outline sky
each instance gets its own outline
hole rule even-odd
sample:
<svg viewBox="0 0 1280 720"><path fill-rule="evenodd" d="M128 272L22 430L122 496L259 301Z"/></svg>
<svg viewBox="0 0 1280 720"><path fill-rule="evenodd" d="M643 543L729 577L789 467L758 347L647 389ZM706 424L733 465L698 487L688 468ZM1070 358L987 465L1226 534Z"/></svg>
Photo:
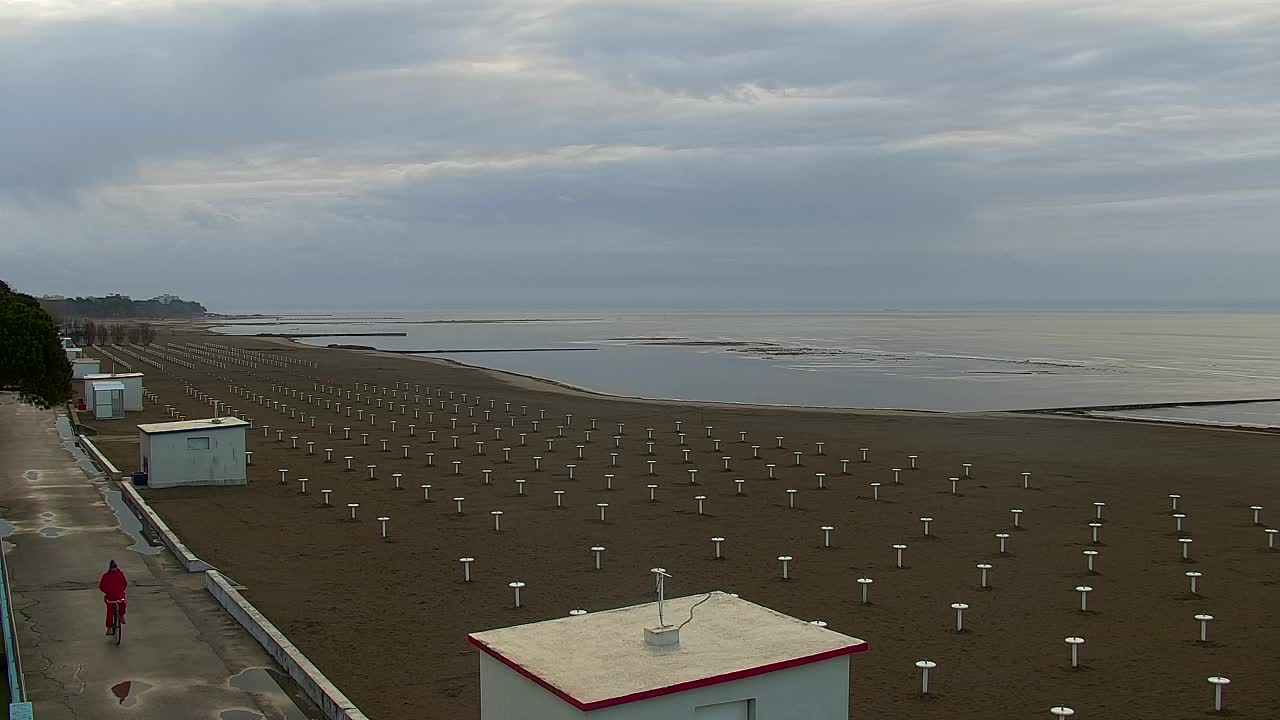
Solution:
<svg viewBox="0 0 1280 720"><path fill-rule="evenodd" d="M1270 0L741 0L593 0L306 0L10 0L0 4L0 276L25 293L183 295L217 310L652 308L1280 307L1280 4Z"/></svg>

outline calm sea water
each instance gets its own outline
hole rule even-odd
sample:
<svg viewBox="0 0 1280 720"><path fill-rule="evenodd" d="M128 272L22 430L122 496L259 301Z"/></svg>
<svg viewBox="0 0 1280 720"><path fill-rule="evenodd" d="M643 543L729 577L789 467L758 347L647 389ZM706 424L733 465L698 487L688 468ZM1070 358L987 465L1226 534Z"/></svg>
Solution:
<svg viewBox="0 0 1280 720"><path fill-rule="evenodd" d="M227 324L222 332L408 332L407 337L306 339L311 344L345 343L414 350L501 349L505 352L446 354L461 362L544 377L603 392L637 396L754 403L966 411L1265 398L1280 398L1280 313L1189 314L1181 313L701 314L634 314L599 316L538 316L542 322L419 324L426 320L485 319L479 316L384 313L400 321L327 320L322 323L281 321L270 325ZM1185 420L1280 424L1280 406L1225 406L1184 412ZM521 352L536 347L593 348L591 352ZM1177 409L1154 415L1178 416Z"/></svg>

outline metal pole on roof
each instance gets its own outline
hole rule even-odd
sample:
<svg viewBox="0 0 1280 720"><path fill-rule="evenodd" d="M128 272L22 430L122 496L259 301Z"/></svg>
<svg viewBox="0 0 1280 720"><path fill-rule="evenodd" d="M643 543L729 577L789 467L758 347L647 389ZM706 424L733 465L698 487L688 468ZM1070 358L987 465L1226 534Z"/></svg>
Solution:
<svg viewBox="0 0 1280 720"><path fill-rule="evenodd" d="M652 568L651 571L656 577L656 589L658 600L659 627L667 627L664 618L664 579L671 577L663 568Z"/></svg>

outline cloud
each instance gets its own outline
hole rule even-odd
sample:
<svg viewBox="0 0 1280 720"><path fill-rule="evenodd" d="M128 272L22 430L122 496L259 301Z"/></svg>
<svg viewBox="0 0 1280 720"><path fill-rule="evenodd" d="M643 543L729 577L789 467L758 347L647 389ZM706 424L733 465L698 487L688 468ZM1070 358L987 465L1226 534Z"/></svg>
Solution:
<svg viewBox="0 0 1280 720"><path fill-rule="evenodd" d="M753 302L826 304L1083 302L1098 297L1190 299L1183 271L1224 277L1217 300L1280 296L1247 267L1280 259L1273 237L1280 165L1279 102L1272 96L1280 63L1280 8L1242 0L1206 2L957 0L947 3L868 0L823 4L757 0L736 3L443 0L436 2L216 2L178 7L156 0L103 4L66 1L10 4L0 10L0 103L12 111L0 113L0 245L15 285L37 291L188 292L214 305L341 302L408 298L423 306L455 301L464 286L502 281L483 294L488 301L573 303L572 281L639 302L658 284L664 298L731 306L749 288ZM97 262L85 248L109 250L110 281L88 280ZM422 284L445 262L448 276ZM242 290L272 272L282 277Z"/></svg>

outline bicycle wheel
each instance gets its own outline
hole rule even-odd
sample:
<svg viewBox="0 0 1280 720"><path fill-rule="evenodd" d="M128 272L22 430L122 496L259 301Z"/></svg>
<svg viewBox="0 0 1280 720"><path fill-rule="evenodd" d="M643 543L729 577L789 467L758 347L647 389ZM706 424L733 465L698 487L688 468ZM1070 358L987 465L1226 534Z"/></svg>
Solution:
<svg viewBox="0 0 1280 720"><path fill-rule="evenodd" d="M119 612L117 612L113 625L114 640L117 647L121 643L123 631L123 627Z"/></svg>

